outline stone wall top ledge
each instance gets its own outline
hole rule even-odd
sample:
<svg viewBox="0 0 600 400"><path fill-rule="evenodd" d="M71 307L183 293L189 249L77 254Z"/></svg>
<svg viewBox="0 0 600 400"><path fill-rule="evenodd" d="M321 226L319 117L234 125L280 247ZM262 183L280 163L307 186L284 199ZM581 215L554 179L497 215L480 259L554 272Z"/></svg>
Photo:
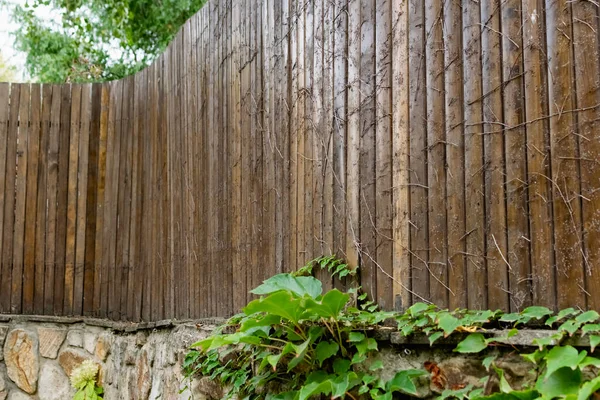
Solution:
<svg viewBox="0 0 600 400"><path fill-rule="evenodd" d="M197 320L179 320L173 319L154 322L140 322L136 323L121 321L113 321L105 319L78 317L44 316L46 315L16 315L0 314L0 323L11 324L34 323L48 323L62 325L73 325L82 323L88 326L92 326L109 329L118 332L122 332L129 333L138 331L160 329L167 329L183 325L193 325L199 327L215 327L227 321L221 318L208 318Z"/></svg>

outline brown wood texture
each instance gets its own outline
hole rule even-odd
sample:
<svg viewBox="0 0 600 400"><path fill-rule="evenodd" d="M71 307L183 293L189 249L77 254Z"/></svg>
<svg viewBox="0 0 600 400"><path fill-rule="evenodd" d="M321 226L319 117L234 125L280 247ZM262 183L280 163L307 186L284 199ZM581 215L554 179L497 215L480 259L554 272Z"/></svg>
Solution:
<svg viewBox="0 0 600 400"><path fill-rule="evenodd" d="M533 303L559 309L569 306L598 309L600 303L598 263L600 179L595 163L599 155L598 13L593 3L562 0L518 0L475 2L452 0L241 0L212 0L184 26L156 62L134 76L116 82L72 85L0 84L0 313L80 315L137 321L233 315L251 299L250 290L275 273L294 271L317 256L335 254L359 269L358 281L333 279L327 271L316 271L325 288L346 288L357 283L385 309L404 310L416 301L434 302L442 307L496 308L517 311Z"/></svg>

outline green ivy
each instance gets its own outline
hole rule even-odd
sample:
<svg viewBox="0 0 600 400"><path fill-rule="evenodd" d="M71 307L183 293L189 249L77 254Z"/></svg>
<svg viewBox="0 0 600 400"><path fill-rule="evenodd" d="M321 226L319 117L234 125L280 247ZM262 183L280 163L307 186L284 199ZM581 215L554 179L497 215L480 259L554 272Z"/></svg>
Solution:
<svg viewBox="0 0 600 400"><path fill-rule="evenodd" d="M234 316L212 336L193 345L185 360L183 367L186 377L207 376L222 383L227 388L225 398L284 400L303 400L313 397L391 399L398 393L406 397L418 397L420 388L429 379L430 373L423 369L400 370L391 380L383 381L376 372L384 366L377 356L379 345L373 333L384 322L394 322L402 335L426 334L431 345L452 335L465 336L453 350L460 353L480 353L492 346L508 346L503 343L517 332L517 328L529 324L545 324L559 333L549 339L540 339L535 343L539 349L522 357L531 362L537 378L534 386L520 391L513 390L493 356L483 359L482 364L490 373L477 388L472 385L456 390L444 390L439 399L560 399L584 400L600 389L600 379L597 374L600 361L585 350L579 351L570 345L559 345L564 338L576 334L589 335L593 350L600 337L600 315L594 311L582 312L572 309L564 310L555 315L545 307L530 307L519 313L504 314L500 311L442 310L433 305L417 303L402 314L382 311L358 289L345 293L335 289L323 293L322 283L311 275L315 266L342 276L354 276L357 271L334 257L324 257L312 261L296 273L275 275L251 292L260 298L250 302L239 315ZM498 380L499 393L486 393L486 384L491 377ZM489 336L489 328L511 328L505 337Z"/></svg>

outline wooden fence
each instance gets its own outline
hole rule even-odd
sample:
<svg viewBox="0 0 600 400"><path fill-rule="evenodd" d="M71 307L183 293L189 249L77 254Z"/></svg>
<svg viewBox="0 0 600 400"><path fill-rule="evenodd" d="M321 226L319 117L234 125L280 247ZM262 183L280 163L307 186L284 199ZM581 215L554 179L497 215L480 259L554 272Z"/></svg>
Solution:
<svg viewBox="0 0 600 400"><path fill-rule="evenodd" d="M212 0L183 27L174 41L152 66L130 78L105 84L77 85L0 84L0 312L97 316L134 321L231 315L249 300L248 291L273 274L296 269L315 256L334 253L359 266L362 287L386 309L403 309L413 301L430 300L444 307L520 309L531 304L562 308L569 306L600 309L600 92L599 23L597 7L590 1L542 0ZM343 287L343 283L319 275L329 287Z"/></svg>

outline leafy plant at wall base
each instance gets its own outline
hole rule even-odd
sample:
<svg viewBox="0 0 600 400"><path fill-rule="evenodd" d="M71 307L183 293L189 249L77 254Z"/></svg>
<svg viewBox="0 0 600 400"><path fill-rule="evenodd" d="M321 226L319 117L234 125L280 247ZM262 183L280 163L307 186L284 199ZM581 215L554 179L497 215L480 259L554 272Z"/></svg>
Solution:
<svg viewBox="0 0 600 400"><path fill-rule="evenodd" d="M72 372L70 376L71 384L77 391L72 400L95 400L102 399L103 389L97 383L97 377L99 370L99 366L91 360L85 360L76 368Z"/></svg>
<svg viewBox="0 0 600 400"><path fill-rule="evenodd" d="M438 340L454 335L465 335L454 350L459 353L478 354L493 346L502 346L513 335L518 333L517 327L532 323L564 326L550 343L543 343L543 338L538 341L539 350L522 356L531 364L537 378L531 387L512 388L496 356L483 357L482 366L489 374L477 385L466 385L456 388L447 388L443 378L436 381L441 390L440 399L514 399L518 400L562 398L584 400L600 389L600 379L597 375L600 360L586 351L559 344L565 335L580 334L600 336L599 314L592 312L581 313L575 310L566 310L555 315L545 307L530 307L519 313L505 314L499 311L441 310L433 305L416 303L403 314L382 311L358 289L346 294L336 289L323 293L321 282L311 276L314 266L333 265L329 272L338 273L343 262L329 258L315 259L295 274L279 274L267 280L251 292L262 297L252 301L237 315L212 336L193 345L182 366L188 379L201 375L220 382L225 386L225 398L284 400L304 400L313 397L391 399L398 394L407 397L421 396L420 388L426 388L430 385L422 380L435 379L439 369L426 364L427 369L400 370L391 380L384 381L377 372L385 366L378 357L379 344L373 336L374 330L384 322L395 321L401 335L426 334L432 346ZM489 336L489 328L506 327L506 323L514 327L503 337ZM490 379L497 381L498 393L490 393ZM357 304L351 302L352 296L356 296Z"/></svg>

